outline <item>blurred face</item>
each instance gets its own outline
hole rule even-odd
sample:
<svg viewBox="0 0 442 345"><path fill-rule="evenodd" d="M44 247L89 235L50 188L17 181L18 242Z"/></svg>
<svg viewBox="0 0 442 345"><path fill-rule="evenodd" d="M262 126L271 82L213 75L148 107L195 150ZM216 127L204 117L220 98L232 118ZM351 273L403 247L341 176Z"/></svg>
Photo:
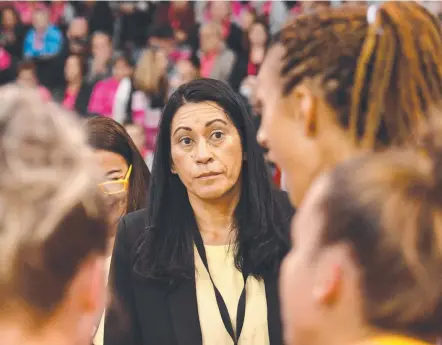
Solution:
<svg viewBox="0 0 442 345"><path fill-rule="evenodd" d="M33 25L36 30L39 31L45 30L49 24L48 19L47 13L46 13L43 11L36 11L33 16Z"/></svg>
<svg viewBox="0 0 442 345"><path fill-rule="evenodd" d="M261 145L269 149L268 158L280 167L287 177L286 181L291 200L294 205L299 205L308 188L320 170L322 165L320 152L316 142L308 136L305 121L304 110L312 108L309 98L298 96L295 92L283 98L282 90L283 82L280 77L279 70L281 69L284 50L282 46L277 45L271 48L264 61L259 73L256 89L256 96L262 111L262 120L258 135L258 140Z"/></svg>
<svg viewBox="0 0 442 345"><path fill-rule="evenodd" d="M188 191L189 197L195 197L202 200L217 200L231 193L239 193L240 177L243 161L243 155L240 135L236 128L222 108L213 102L196 103L188 103L181 107L175 115L171 124L171 148L172 172L178 175Z"/></svg>
<svg viewBox="0 0 442 345"><path fill-rule="evenodd" d="M222 43L222 39L221 38L213 27L209 26L206 26L201 29L200 34L200 41L201 49L204 53L208 53L215 52L219 49L220 44Z"/></svg>
<svg viewBox="0 0 442 345"><path fill-rule="evenodd" d="M78 57L76 56L71 56L66 60L65 67L65 79L69 82L71 82L77 80L81 80L82 77L81 72L80 62Z"/></svg>
<svg viewBox="0 0 442 345"><path fill-rule="evenodd" d="M99 57L105 58L106 59L110 59L112 55L112 50L111 43L108 36L103 34L97 34L93 36L92 43L92 54L94 58Z"/></svg>
<svg viewBox="0 0 442 345"><path fill-rule="evenodd" d="M176 86L179 86L183 84L187 83L195 79L197 74L197 72L193 65L192 65L190 61L186 60L182 60L177 64L177 68L179 83L180 84Z"/></svg>
<svg viewBox="0 0 442 345"><path fill-rule="evenodd" d="M134 124L130 124L125 126L125 128L127 132L133 141L140 152L142 153L144 149L145 145L145 135L143 127L139 125Z"/></svg>
<svg viewBox="0 0 442 345"><path fill-rule="evenodd" d="M241 16L241 20L240 24L242 29L244 32L248 32L250 27L255 19L255 15L251 12L246 10L242 12Z"/></svg>
<svg viewBox="0 0 442 345"><path fill-rule="evenodd" d="M129 167L124 158L120 155L113 152L102 150L95 150L96 159L104 174L103 182L110 181L116 181L124 179ZM121 192L113 194L106 194L105 196L109 210L109 218L111 226L113 226L113 230L115 231L120 218L125 215L127 207L127 201L128 191L126 190Z"/></svg>
<svg viewBox="0 0 442 345"><path fill-rule="evenodd" d="M324 192L324 181L311 190L302 207L298 211L292 223L291 235L292 239L292 249L283 261L280 274L280 285L281 309L285 343L289 345L303 345L314 344L312 340L315 324L320 303L315 297L315 288L318 283L319 265L318 259L320 256L318 244L323 223L322 214L318 206L318 202Z"/></svg>
<svg viewBox="0 0 442 345"><path fill-rule="evenodd" d="M231 5L229 1L214 1L210 2L210 9L212 20L217 21L215 22L220 22L224 20L229 17L230 13Z"/></svg>
<svg viewBox="0 0 442 345"><path fill-rule="evenodd" d="M11 9L5 9L2 13L2 20L3 26L7 28L11 28L15 27L17 21L16 17L14 13Z"/></svg>
<svg viewBox="0 0 442 345"><path fill-rule="evenodd" d="M250 28L249 34L249 38L251 45L259 46L263 46L267 43L267 39L268 39L266 30L264 26L260 23L254 23Z"/></svg>
<svg viewBox="0 0 442 345"><path fill-rule="evenodd" d="M161 49L156 52L155 60L156 58L156 68L163 73L166 73L168 68L168 60L166 51L162 49Z"/></svg>
<svg viewBox="0 0 442 345"><path fill-rule="evenodd" d="M30 70L22 70L19 74L17 80L18 84L25 87L35 87L37 86L37 82L36 77L33 70L29 69Z"/></svg>
<svg viewBox="0 0 442 345"><path fill-rule="evenodd" d="M125 60L121 59L118 59L115 63L113 69L113 75L117 80L121 80L124 78L129 77L131 76L133 71L132 67L127 64Z"/></svg>

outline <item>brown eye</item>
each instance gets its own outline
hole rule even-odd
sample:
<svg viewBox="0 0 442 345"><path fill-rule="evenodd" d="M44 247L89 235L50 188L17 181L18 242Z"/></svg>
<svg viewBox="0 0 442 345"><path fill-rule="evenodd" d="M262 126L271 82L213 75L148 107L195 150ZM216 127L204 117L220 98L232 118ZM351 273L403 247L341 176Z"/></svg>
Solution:
<svg viewBox="0 0 442 345"><path fill-rule="evenodd" d="M186 146L190 145L192 141L191 138L187 137L185 137L181 139L180 142L181 143Z"/></svg>
<svg viewBox="0 0 442 345"><path fill-rule="evenodd" d="M224 137L224 133L221 131L215 131L211 134L211 138L215 140L220 140Z"/></svg>

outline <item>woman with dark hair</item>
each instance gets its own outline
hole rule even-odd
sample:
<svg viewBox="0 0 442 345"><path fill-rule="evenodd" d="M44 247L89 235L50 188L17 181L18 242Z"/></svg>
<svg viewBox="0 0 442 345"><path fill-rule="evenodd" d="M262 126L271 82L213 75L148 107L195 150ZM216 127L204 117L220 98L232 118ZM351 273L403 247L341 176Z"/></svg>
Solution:
<svg viewBox="0 0 442 345"><path fill-rule="evenodd" d="M153 165L148 209L124 217L120 223L115 243L111 270L113 279L111 283L119 309L112 309L107 315L105 331L105 345L124 344L130 345L153 344L159 345L186 344L240 344L282 344L276 280L280 263L288 249L288 231L292 210L285 194L273 190L262 153L256 141L253 120L241 98L225 83L211 79L199 79L183 85L172 95L163 112ZM120 325L121 310L130 318Z"/></svg>
<svg viewBox="0 0 442 345"><path fill-rule="evenodd" d="M103 171L106 180L99 184L100 190L104 193L109 209L109 221L112 229L109 240L109 246L108 259L106 268L108 269L110 264L110 256L113 246L113 242L118 222L121 217L129 213L145 208L147 204L147 196L150 177L150 173L144 161L132 140L127 133L123 126L109 118L103 117L91 117L86 122L86 128L88 135L89 143L95 150L96 158ZM94 344L98 345L103 343L103 326L104 318L101 318L101 322L94 337Z"/></svg>
<svg viewBox="0 0 442 345"><path fill-rule="evenodd" d="M93 85L86 82L85 78L87 66L85 59L81 55L75 54L70 54L66 60L64 68L64 72L66 84L66 87L63 95L62 104L64 108L75 111L82 116L87 116L87 108L93 87Z"/></svg>

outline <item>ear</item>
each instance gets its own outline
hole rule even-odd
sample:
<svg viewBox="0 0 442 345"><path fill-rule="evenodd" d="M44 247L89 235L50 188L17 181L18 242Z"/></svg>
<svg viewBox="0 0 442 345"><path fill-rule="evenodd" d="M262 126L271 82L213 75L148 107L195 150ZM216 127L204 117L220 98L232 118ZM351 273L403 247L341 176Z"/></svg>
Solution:
<svg viewBox="0 0 442 345"><path fill-rule="evenodd" d="M300 120L304 122L304 132L307 137L312 137L316 135L317 122L316 99L310 88L305 85L306 84L301 84L294 90L296 102L296 106L299 111Z"/></svg>
<svg viewBox="0 0 442 345"><path fill-rule="evenodd" d="M322 261L321 266L316 275L313 291L313 296L315 301L320 304L324 304L329 305L334 303L338 298L341 292L342 287L343 269L342 264L332 257L331 253L327 253L321 260Z"/></svg>
<svg viewBox="0 0 442 345"><path fill-rule="evenodd" d="M171 170L172 174L177 174L173 161L171 164Z"/></svg>

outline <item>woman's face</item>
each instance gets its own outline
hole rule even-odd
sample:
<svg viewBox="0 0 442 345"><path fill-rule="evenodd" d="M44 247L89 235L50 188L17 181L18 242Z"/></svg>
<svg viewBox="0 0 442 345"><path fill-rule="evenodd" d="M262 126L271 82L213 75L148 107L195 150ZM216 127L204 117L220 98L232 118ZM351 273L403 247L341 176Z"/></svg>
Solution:
<svg viewBox="0 0 442 345"><path fill-rule="evenodd" d="M78 79L81 79L81 71L79 58L75 56L71 56L66 60L65 67L65 79L69 82L71 82Z"/></svg>
<svg viewBox="0 0 442 345"><path fill-rule="evenodd" d="M241 28L244 32L248 32L252 24L255 19L255 15L250 11L248 10L244 10L241 15L241 20L240 22Z"/></svg>
<svg viewBox="0 0 442 345"><path fill-rule="evenodd" d="M17 23L17 19L14 12L10 9L5 9L2 13L2 20L3 26L7 28L11 28L15 27L16 23Z"/></svg>
<svg viewBox="0 0 442 345"><path fill-rule="evenodd" d="M260 70L256 90L256 96L262 111L262 120L258 135L258 140L261 145L268 148L268 159L275 163L287 176L287 186L293 205L299 205L308 188L322 167L322 157L317 142L309 134L310 128L306 128L306 115L311 116L316 110L312 105L310 98L301 93L299 97L295 91L283 98L283 83L278 71L282 68L283 46L276 45L270 50Z"/></svg>
<svg viewBox="0 0 442 345"><path fill-rule="evenodd" d="M255 23L251 25L249 32L249 39L252 46L265 46L267 42L268 37L267 36L266 28L260 23Z"/></svg>
<svg viewBox="0 0 442 345"><path fill-rule="evenodd" d="M132 67L128 65L126 61L122 59L118 59L115 63L113 67L113 75L117 80L121 80L125 78L129 77L132 75L133 69Z"/></svg>
<svg viewBox="0 0 442 345"><path fill-rule="evenodd" d="M189 197L195 197L202 200L211 201L219 199L227 195L231 192L235 193L239 191L241 173L243 162L243 155L240 134L223 109L213 102L204 102L202 103L187 103L178 110L171 123L171 148L172 172L178 175L188 191Z"/></svg>
<svg viewBox="0 0 442 345"><path fill-rule="evenodd" d="M105 150L96 150L95 153L97 162L98 162L104 174L104 181L102 182L121 180L125 177L129 167L125 159L121 155ZM109 220L111 225L115 231L120 218L126 214L127 204L128 190L115 194L106 194L105 197L109 210Z"/></svg>

